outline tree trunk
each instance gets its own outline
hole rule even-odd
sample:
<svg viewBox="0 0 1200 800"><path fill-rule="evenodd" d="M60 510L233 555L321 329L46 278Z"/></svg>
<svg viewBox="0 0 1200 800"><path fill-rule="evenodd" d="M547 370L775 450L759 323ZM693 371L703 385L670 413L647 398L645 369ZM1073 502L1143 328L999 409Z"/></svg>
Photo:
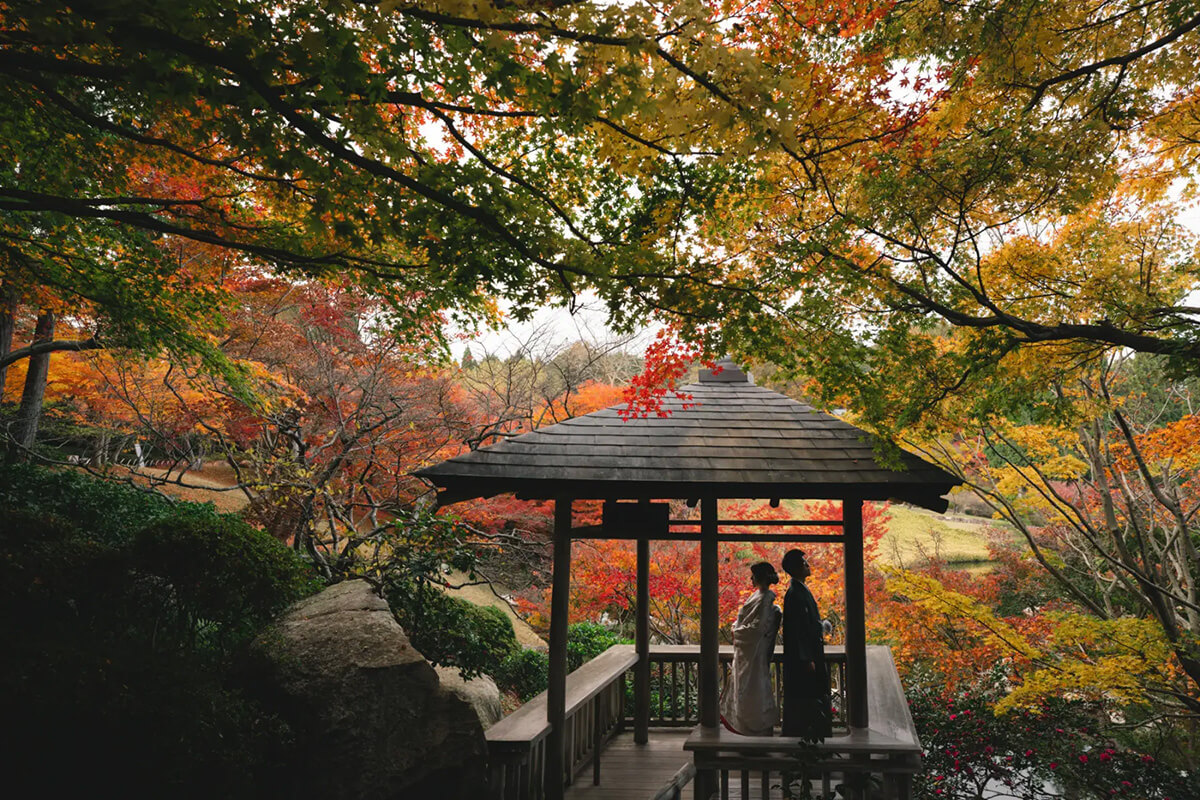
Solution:
<svg viewBox="0 0 1200 800"><path fill-rule="evenodd" d="M45 353L28 358L28 368L18 414L13 426L12 436L17 446L17 453L21 454L31 450L35 442L44 400L50 353ZM52 340L54 334L55 320L53 312L43 311L37 318L33 340L35 342Z"/></svg>
<svg viewBox="0 0 1200 800"><path fill-rule="evenodd" d="M18 295L10 286L0 286L0 359L8 355L11 351L15 325ZM0 367L0 402L4 401L4 391L6 380L7 367Z"/></svg>

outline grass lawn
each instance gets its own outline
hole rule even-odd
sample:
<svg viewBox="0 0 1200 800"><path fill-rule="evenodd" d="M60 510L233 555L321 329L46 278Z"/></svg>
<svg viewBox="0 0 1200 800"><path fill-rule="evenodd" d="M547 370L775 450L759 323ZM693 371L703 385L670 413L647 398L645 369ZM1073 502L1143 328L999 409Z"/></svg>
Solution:
<svg viewBox="0 0 1200 800"><path fill-rule="evenodd" d="M919 564L935 553L952 565L982 565L989 561L986 543L989 535L1000 535L1015 540L1016 534L1006 522L962 515L941 515L919 508L893 503L889 508L891 520L881 542L879 556L884 563L898 566Z"/></svg>
<svg viewBox="0 0 1200 800"><path fill-rule="evenodd" d="M914 566L927 561L929 557L936 554L951 564L963 568L986 569L990 560L986 544L989 535L1001 535L1015 540L1017 535L1006 522L958 514L939 514L909 505L894 503L889 506L890 521L879 547L879 562L897 566ZM805 503L801 501L790 501L796 518L806 518Z"/></svg>

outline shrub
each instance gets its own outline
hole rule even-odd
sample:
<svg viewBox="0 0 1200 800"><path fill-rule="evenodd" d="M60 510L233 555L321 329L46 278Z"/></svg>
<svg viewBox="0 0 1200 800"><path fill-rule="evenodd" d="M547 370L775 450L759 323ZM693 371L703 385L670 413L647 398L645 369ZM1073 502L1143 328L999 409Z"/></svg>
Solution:
<svg viewBox="0 0 1200 800"><path fill-rule="evenodd" d="M505 658L494 677L500 688L517 694L523 702L545 690L548 684L548 653L524 649L515 651ZM582 622L569 625L567 649L568 670L573 671L613 646L619 644L632 644L631 640L626 639L596 623Z"/></svg>
<svg viewBox="0 0 1200 800"><path fill-rule="evenodd" d="M53 471L20 464L0 463L0 508L23 511L32 517L59 518L80 530L88 541L114 545L127 542L136 531L151 523L193 506L204 509L196 504L177 504L162 496L121 484L96 479L84 473L69 470Z"/></svg>
<svg viewBox="0 0 1200 800"><path fill-rule="evenodd" d="M191 646L211 646L224 653L245 642L291 602L316 590L320 585L314 574L287 549L273 538L232 516L197 511L194 507L139 530L133 542L133 567L145 577L160 583L163 601L156 621Z"/></svg>
<svg viewBox="0 0 1200 800"><path fill-rule="evenodd" d="M616 633L599 624L590 622L578 622L570 625L568 629L567 657L569 672L577 669L584 663L599 655L616 644L633 644L632 640L623 638Z"/></svg>
<svg viewBox="0 0 1200 800"><path fill-rule="evenodd" d="M503 659L517 646L510 618L497 608L475 605L445 592L450 572L454 570L473 578L476 558L471 532L454 519L418 509L398 517L394 525L382 534L384 557L374 562L359 564L360 573L382 584L384 597L413 644L431 663L457 667L464 678L495 673Z"/></svg>
<svg viewBox="0 0 1200 800"><path fill-rule="evenodd" d="M316 588L309 568L282 545L236 518L216 513L210 506L170 501L126 486L103 483L78 473L0 466L0 626L0 680L7 689L0 699L0 717L5 718L4 751L18 769L8 772L7 785L33 785L43 795L135 793L233 797L261 795L263 769L281 761L291 737L287 725L261 708L239 682L237 665L244 643L278 610Z"/></svg>
<svg viewBox="0 0 1200 800"><path fill-rule="evenodd" d="M1004 693L998 671L960 692L947 697L943 687L919 672L910 675L906 693L923 748L924 771L914 781L914 797L926 800L979 796L979 787L990 786L997 796L1027 799L1064 796L1087 800L1118 798L1145 800L1200 796L1200 779L1138 748L1115 742L1097 724L1104 716L1101 709L1085 701L1059 699L1045 702L1040 709L1015 711L997 716L993 708Z"/></svg>
<svg viewBox="0 0 1200 800"><path fill-rule="evenodd" d="M395 573L384 583L384 594L398 621L408 635L412 644L433 664L458 667L463 677L468 678L483 674L494 674L505 657L517 647L515 635L510 619L498 608L477 605L447 594L432 584L407 581Z"/></svg>
<svg viewBox="0 0 1200 800"><path fill-rule="evenodd" d="M493 677L501 690L516 693L522 702L526 702L546 689L548 685L548 656L545 652L529 649L517 649L504 658Z"/></svg>

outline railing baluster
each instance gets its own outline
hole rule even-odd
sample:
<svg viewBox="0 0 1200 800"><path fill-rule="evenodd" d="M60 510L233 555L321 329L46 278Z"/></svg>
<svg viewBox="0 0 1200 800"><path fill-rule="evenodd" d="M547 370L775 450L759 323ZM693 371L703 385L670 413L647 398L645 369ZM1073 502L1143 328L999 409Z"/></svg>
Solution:
<svg viewBox="0 0 1200 800"><path fill-rule="evenodd" d="M544 739L536 744L531 762L531 783L522 789L533 795L536 800L540 800L544 795L544 765L543 761Z"/></svg>
<svg viewBox="0 0 1200 800"><path fill-rule="evenodd" d="M671 704L670 709L672 721L678 720L679 716L678 711L677 676L677 672L678 662L673 660L671 663Z"/></svg>
<svg viewBox="0 0 1200 800"><path fill-rule="evenodd" d="M603 718L600 712L601 706L601 701L605 698L603 692L594 700L593 713L594 722L593 731L592 753L593 765L593 785L599 785L600 781L600 764L601 742L603 734Z"/></svg>
<svg viewBox="0 0 1200 800"><path fill-rule="evenodd" d="M657 721L661 722L665 719L664 714L663 699L664 693L663 689L664 679L664 661L657 661L657 671L658 707Z"/></svg>
<svg viewBox="0 0 1200 800"><path fill-rule="evenodd" d="M684 718L685 722L691 722L691 685L692 665L690 661L684 663Z"/></svg>
<svg viewBox="0 0 1200 800"><path fill-rule="evenodd" d="M740 770L740 778L741 800L750 800L750 772L747 770Z"/></svg>

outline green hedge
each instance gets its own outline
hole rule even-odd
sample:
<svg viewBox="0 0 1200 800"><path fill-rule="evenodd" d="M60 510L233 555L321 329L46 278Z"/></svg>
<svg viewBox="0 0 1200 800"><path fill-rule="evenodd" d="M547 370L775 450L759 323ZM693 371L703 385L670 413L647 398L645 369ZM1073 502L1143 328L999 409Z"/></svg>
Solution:
<svg viewBox="0 0 1200 800"><path fill-rule="evenodd" d="M432 664L457 667L462 675L469 678L482 674L494 675L500 664L517 646L514 630L510 619L498 608L477 605L450 595L430 584L414 582L394 573L384 584L384 594L398 621L414 646Z"/></svg>
<svg viewBox="0 0 1200 800"><path fill-rule="evenodd" d="M543 651L523 649L513 651L500 664L493 676L500 688L517 694L525 702L546 689L548 684L548 654ZM633 644L632 640L626 639L596 623L582 622L569 625L567 651L568 671L573 671L613 646L619 644Z"/></svg>
<svg viewBox="0 0 1200 800"><path fill-rule="evenodd" d="M0 465L0 629L1 718L5 720L3 746L12 768L6 772L6 784L43 795L142 793L192 797L249 797L261 795L264 776L282 760L292 735L285 724L261 708L239 680L239 660L249 639L280 610L319 587L309 568L281 544L235 517L216 513L210 505L172 502L132 487L98 481L80 473Z"/></svg>

